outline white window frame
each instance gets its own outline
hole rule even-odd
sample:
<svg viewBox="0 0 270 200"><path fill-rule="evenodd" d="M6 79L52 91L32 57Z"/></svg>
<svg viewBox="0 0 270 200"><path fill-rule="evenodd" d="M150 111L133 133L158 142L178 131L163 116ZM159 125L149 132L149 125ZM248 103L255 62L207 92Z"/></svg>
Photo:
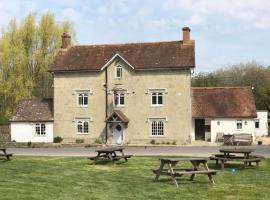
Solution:
<svg viewBox="0 0 270 200"><path fill-rule="evenodd" d="M243 121L241 120L237 120L236 123L236 129L238 130L242 130L243 128ZM239 124L240 127L238 127Z"/></svg>
<svg viewBox="0 0 270 200"><path fill-rule="evenodd" d="M86 135L90 133L90 119L88 118L77 118L76 121L76 133L79 135ZM82 127L81 129L82 129L80 133L79 129L79 123L80 123ZM87 131L85 131L85 126L86 124L84 123L87 123Z"/></svg>
<svg viewBox="0 0 270 200"><path fill-rule="evenodd" d="M259 119L255 119L255 129L260 129L260 120ZM256 123L258 123L258 127L256 127Z"/></svg>
<svg viewBox="0 0 270 200"><path fill-rule="evenodd" d="M46 123L36 123L35 126L35 135L38 136L46 136Z"/></svg>
<svg viewBox="0 0 270 200"><path fill-rule="evenodd" d="M148 93L152 94L151 95L150 102L151 100L151 107L159 107L164 106L164 97L165 95L163 94L167 94L167 93L166 89L148 89ZM153 99L154 95L156 97L156 101L153 105ZM162 99L160 100L163 102L161 103L160 104L158 99L161 95Z"/></svg>
<svg viewBox="0 0 270 200"><path fill-rule="evenodd" d="M115 79L121 79L122 77L123 68L120 64L116 64L115 67ZM120 70L120 76L118 76L118 70Z"/></svg>
<svg viewBox="0 0 270 200"><path fill-rule="evenodd" d="M90 94L90 90L76 90L77 106L80 107L88 107L89 105L89 97L91 93ZM80 95L82 95L83 100L83 104L80 104ZM87 103L86 105L84 101L85 99L83 98L86 98L87 96Z"/></svg>
<svg viewBox="0 0 270 200"><path fill-rule="evenodd" d="M149 122L150 126L150 136L151 138L155 137L159 138L160 137L165 137L166 127L166 125L165 125L168 121L168 119L166 118L158 118L152 117L154 118L148 118L147 122ZM154 129L156 132L157 133L153 133L153 123L157 123L156 128L156 130ZM158 123L162 123L162 129L161 128L160 124ZM160 131L162 130L162 134Z"/></svg>
<svg viewBox="0 0 270 200"><path fill-rule="evenodd" d="M124 107L125 105L125 91L115 91L114 94L113 99L114 97L113 103L115 108L116 107ZM122 104L120 100L121 98L122 96L124 99L124 103ZM117 101L118 103L117 105L115 101L116 99L117 97Z"/></svg>

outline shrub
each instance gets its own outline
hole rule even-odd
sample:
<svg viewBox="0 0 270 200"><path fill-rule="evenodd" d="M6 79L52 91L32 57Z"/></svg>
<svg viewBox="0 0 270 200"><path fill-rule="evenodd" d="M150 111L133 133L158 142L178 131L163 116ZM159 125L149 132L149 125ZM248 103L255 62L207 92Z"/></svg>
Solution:
<svg viewBox="0 0 270 200"><path fill-rule="evenodd" d="M170 142L166 142L167 145L170 145Z"/></svg>
<svg viewBox="0 0 270 200"><path fill-rule="evenodd" d="M57 143L61 143L63 139L59 136L55 136L57 137L54 137L54 141L52 142Z"/></svg>
<svg viewBox="0 0 270 200"><path fill-rule="evenodd" d="M28 142L27 143L27 147L30 148L32 144L32 142L30 141Z"/></svg>
<svg viewBox="0 0 270 200"><path fill-rule="evenodd" d="M172 143L172 145L176 145L176 141L174 140Z"/></svg>
<svg viewBox="0 0 270 200"><path fill-rule="evenodd" d="M76 142L77 144L84 143L84 139L76 139Z"/></svg>
<svg viewBox="0 0 270 200"><path fill-rule="evenodd" d="M156 144L156 142L153 138L150 142L150 144Z"/></svg>
<svg viewBox="0 0 270 200"><path fill-rule="evenodd" d="M100 138L96 138L98 139L95 139L94 143L97 144L102 144L102 140Z"/></svg>

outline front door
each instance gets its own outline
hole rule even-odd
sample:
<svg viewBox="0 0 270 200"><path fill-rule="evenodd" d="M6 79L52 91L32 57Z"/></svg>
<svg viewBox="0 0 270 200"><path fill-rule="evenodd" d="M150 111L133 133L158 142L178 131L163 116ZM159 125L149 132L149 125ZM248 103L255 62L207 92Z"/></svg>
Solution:
<svg viewBox="0 0 270 200"><path fill-rule="evenodd" d="M113 134L113 143L116 144L123 144L123 125L119 123L120 124L116 124L114 127Z"/></svg>
<svg viewBox="0 0 270 200"><path fill-rule="evenodd" d="M195 119L195 140L205 140L205 119Z"/></svg>

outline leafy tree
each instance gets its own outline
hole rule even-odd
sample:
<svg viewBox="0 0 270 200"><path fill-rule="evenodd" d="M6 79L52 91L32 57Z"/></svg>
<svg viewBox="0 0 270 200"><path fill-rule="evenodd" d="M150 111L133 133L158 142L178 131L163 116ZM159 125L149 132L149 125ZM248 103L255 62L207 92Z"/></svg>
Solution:
<svg viewBox="0 0 270 200"><path fill-rule="evenodd" d="M74 36L75 34L71 22L65 21L60 23L56 22L54 15L50 11L41 16L39 21L36 20L36 13L31 13L26 16L18 26L15 18L10 21L8 26L2 29L2 33L0 39L0 115L6 116L3 118L5 118L10 116L17 102L23 98L40 97L51 97L53 93L52 88L52 75L48 72L48 68L61 44L61 33L66 32Z"/></svg>

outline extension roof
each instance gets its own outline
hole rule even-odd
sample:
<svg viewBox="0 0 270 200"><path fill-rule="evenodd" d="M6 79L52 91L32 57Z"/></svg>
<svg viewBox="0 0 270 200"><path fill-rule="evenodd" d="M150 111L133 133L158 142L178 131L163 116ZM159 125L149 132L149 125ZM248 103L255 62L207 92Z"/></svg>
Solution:
<svg viewBox="0 0 270 200"><path fill-rule="evenodd" d="M61 49L56 56L50 68L51 72L80 71L101 71L116 55L122 58L136 70L155 69L178 69L195 68L195 62L194 41L190 41L187 45L180 41L171 41L169 42L136 43L122 44L91 45L81 45L71 46L66 49Z"/></svg>
<svg viewBox="0 0 270 200"><path fill-rule="evenodd" d="M19 101L15 113L10 120L10 122L49 122L53 121L53 99L26 99Z"/></svg>
<svg viewBox="0 0 270 200"><path fill-rule="evenodd" d="M195 118L254 118L257 116L255 103L253 98L252 91L250 87L192 87L192 117Z"/></svg>

